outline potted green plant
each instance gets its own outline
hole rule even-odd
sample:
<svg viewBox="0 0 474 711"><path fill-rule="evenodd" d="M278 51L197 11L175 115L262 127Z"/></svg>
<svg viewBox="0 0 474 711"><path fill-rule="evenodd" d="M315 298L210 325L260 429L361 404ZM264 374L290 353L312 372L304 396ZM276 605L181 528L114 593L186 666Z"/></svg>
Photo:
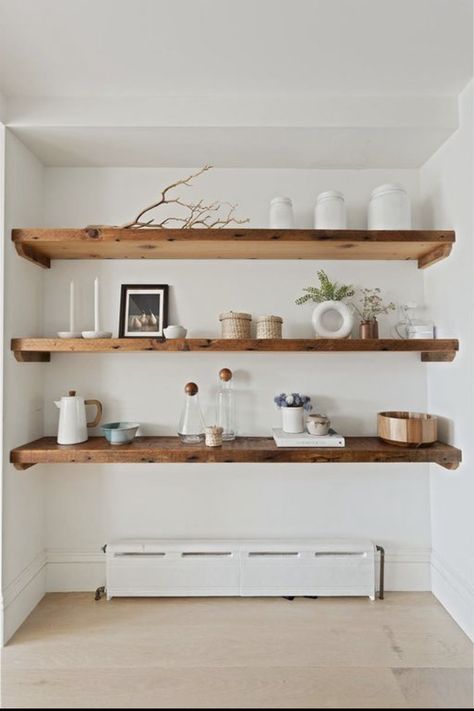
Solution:
<svg viewBox="0 0 474 711"><path fill-rule="evenodd" d="M355 293L352 286L331 281L324 270L319 270L317 274L320 286L309 286L303 289L305 293L294 302L299 305L311 301L317 304L313 311L312 318L313 326L317 336L328 338L346 338L351 335L354 320L353 311L344 303L344 299L351 297ZM338 315L340 324L336 328L331 328L324 322L324 318L331 313Z"/></svg>
<svg viewBox="0 0 474 711"><path fill-rule="evenodd" d="M361 339L379 338L379 336L377 316L388 313L396 308L393 302L386 304L383 301L380 288L365 288L360 291L359 298L359 304L353 303L353 307L361 319L359 327L359 335Z"/></svg>

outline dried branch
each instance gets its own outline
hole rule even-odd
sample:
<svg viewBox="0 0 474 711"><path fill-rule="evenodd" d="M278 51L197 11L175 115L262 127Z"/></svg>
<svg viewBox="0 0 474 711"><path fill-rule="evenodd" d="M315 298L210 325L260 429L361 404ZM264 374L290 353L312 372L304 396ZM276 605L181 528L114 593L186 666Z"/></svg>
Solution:
<svg viewBox="0 0 474 711"><path fill-rule="evenodd" d="M180 186L190 186L193 179L210 170L213 166L207 165L197 172L166 187L162 190L160 199L151 205L141 210L134 220L122 225L121 228L126 229L164 228L172 222L180 223L180 228L192 228L196 227L209 228L222 227L231 223L242 224L246 223L249 219L238 219L234 215L237 205L215 201L209 204L205 204L202 199L195 203L184 202L180 197L168 198L168 192ZM161 221L155 221L155 218L143 219L146 214L163 206L174 204L189 211L189 215L182 217L176 217L168 216ZM226 216L219 216L219 211L223 205L229 206Z"/></svg>

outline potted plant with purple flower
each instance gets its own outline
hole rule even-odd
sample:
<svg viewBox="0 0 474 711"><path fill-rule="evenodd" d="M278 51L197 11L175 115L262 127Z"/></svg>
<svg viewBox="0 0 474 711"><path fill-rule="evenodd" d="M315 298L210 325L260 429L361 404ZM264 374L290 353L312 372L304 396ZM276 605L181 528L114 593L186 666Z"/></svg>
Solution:
<svg viewBox="0 0 474 711"><path fill-rule="evenodd" d="M284 432L291 433L300 433L305 430L304 413L310 411L312 407L309 396L298 393L282 393L274 397L274 401L282 413L282 428Z"/></svg>

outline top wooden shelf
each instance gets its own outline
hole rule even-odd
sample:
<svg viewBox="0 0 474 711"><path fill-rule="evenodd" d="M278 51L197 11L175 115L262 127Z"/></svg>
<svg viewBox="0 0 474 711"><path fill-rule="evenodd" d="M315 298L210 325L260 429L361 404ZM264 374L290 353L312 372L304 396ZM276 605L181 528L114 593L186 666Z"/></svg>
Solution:
<svg viewBox="0 0 474 711"><path fill-rule="evenodd" d="M454 231L405 230L401 231L231 229L146 229L136 230L108 227L89 227L84 229L40 228L13 229L12 238L19 255L45 268L49 268L52 259L308 259L331 260L417 260L419 268L424 268L447 257L455 240Z"/></svg>

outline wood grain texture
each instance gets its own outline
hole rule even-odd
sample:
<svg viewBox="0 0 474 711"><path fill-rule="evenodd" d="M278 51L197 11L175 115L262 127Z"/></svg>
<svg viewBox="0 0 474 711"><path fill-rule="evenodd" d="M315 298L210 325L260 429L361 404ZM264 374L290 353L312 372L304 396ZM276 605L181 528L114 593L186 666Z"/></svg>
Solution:
<svg viewBox="0 0 474 711"><path fill-rule="evenodd" d="M161 340L154 338L75 339L41 338L16 338L11 341L11 349L18 361L46 361L45 355L52 353L99 353L155 351L160 352L219 352L224 351L299 352L401 352L421 353L421 360L447 362L451 361L459 347L459 342L455 339L416 339L411 340L391 339L215 339L206 338Z"/></svg>
<svg viewBox="0 0 474 711"><path fill-rule="evenodd" d="M377 417L378 421L378 436L385 441L399 445L414 445L429 444L437 441L438 431L438 417L424 413L417 413L402 411L379 412Z"/></svg>
<svg viewBox="0 0 474 711"><path fill-rule="evenodd" d="M387 593L384 601L371 602L363 598L297 598L292 602L279 598L119 598L95 602L93 592L47 594L3 651L2 678L2 707L7 708L313 708L472 708L473 691L472 644L431 593ZM102 569L91 574L103 583Z"/></svg>
<svg viewBox="0 0 474 711"><path fill-rule="evenodd" d="M50 267L50 259L318 259L341 260L417 260L420 267L425 267L448 256L455 239L454 232L449 230L439 231L414 230L394 231L343 230L285 230L228 228L218 229L159 229L129 230L111 227L82 229L32 228L13 230L11 235L19 255L44 267Z"/></svg>
<svg viewBox="0 0 474 711"><path fill-rule="evenodd" d="M183 445L177 437L138 437L131 444L117 446L111 445L103 437L91 437L87 442L70 446L58 445L55 437L45 437L12 450L10 460L19 470L26 465L45 463L113 464L158 463L366 463L402 463L433 462L450 469L458 466L462 457L460 449L438 442L423 448L405 448L385 443L375 437L347 437L345 448L278 448L271 437L242 437L216 448L210 448L203 445Z"/></svg>

